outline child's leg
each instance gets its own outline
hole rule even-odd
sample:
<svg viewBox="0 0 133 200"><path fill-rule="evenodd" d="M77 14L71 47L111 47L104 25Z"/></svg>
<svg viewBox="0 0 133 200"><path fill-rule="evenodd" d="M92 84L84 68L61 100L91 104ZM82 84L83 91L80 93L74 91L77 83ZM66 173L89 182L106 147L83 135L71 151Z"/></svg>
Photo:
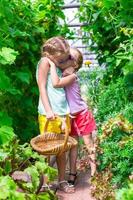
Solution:
<svg viewBox="0 0 133 200"><path fill-rule="evenodd" d="M60 177L58 177L59 181L59 182L64 180L65 178L65 173L66 159L65 153L61 154L59 157L58 155L56 159L57 161L57 166L59 170L58 176Z"/></svg>
<svg viewBox="0 0 133 200"><path fill-rule="evenodd" d="M77 176L76 171L76 164L78 153L78 145L70 149L70 153L69 158L70 166L69 181L68 182L73 185L74 185L76 178L76 174ZM77 140L78 140L78 137L75 136L74 138Z"/></svg>
<svg viewBox="0 0 133 200"><path fill-rule="evenodd" d="M74 188L70 187L68 183L67 182L66 180L65 182L65 175L66 159L65 154L66 153L62 154L56 157L58 172L59 188L65 192L68 193L70 193L74 192ZM60 119L56 118L55 120L49 121L49 123L47 129L48 132L52 132L61 133L62 129L61 131L61 124ZM46 122L47 121L46 116L42 115L39 115L39 121L40 133L44 134L44 129ZM53 162L54 164L54 159Z"/></svg>
<svg viewBox="0 0 133 200"><path fill-rule="evenodd" d="M73 193L74 191L74 187L70 187L67 182L66 180L65 182L65 176L66 162L66 157L64 152L63 154L62 154L58 156L57 157L58 174L59 178L58 177L59 183L59 189L60 189L65 192L68 193Z"/></svg>
<svg viewBox="0 0 133 200"><path fill-rule="evenodd" d="M95 176L94 175L96 171L96 161L95 148L92 136L92 134L87 134L89 135L83 135L83 139L89 154L90 163L91 171L91 176Z"/></svg>

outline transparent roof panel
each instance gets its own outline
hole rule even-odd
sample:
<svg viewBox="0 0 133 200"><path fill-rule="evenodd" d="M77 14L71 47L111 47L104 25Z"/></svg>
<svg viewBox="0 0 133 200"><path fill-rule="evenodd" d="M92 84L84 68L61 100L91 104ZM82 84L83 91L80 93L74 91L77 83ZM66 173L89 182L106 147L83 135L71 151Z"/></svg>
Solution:
<svg viewBox="0 0 133 200"><path fill-rule="evenodd" d="M64 0L64 1L66 8L64 6L63 11L66 17L66 22L68 25L70 30L74 32L74 38L72 41L70 38L69 43L69 44L74 47L77 47L83 54L84 60L88 60L88 59L93 61L93 65L97 65L96 56L92 51L91 53L88 49L88 47L85 43L84 45L84 35L81 29L81 23L80 23L78 18L76 14L77 14L78 10L78 7L71 8L71 6L78 5L80 4L78 0ZM91 44L91 40L89 40L89 44ZM88 37L89 37L89 34L85 36Z"/></svg>
<svg viewBox="0 0 133 200"><path fill-rule="evenodd" d="M80 1L76 0L64 0L65 4L68 5L66 4L78 3Z"/></svg>
<svg viewBox="0 0 133 200"><path fill-rule="evenodd" d="M64 11L66 18L66 22L69 23L78 23L79 21L77 17L75 17L76 14L78 10L77 8L71 8L69 9L64 9Z"/></svg>

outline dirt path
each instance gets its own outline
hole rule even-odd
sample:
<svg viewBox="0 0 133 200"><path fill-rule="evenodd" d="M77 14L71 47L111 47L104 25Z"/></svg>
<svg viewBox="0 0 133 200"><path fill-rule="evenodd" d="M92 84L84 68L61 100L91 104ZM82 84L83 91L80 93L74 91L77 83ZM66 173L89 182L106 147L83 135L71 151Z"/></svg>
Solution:
<svg viewBox="0 0 133 200"><path fill-rule="evenodd" d="M97 200L95 199L91 196L90 189L89 179L90 177L90 172L83 172L79 174L77 179L77 183L75 187L75 193L71 194L67 194L61 191L58 191L57 193L59 200Z"/></svg>

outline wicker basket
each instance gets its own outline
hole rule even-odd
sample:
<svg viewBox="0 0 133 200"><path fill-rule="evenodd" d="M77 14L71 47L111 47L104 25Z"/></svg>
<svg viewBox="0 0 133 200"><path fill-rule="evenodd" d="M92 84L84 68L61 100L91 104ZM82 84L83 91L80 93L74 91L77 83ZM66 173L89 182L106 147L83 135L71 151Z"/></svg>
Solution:
<svg viewBox="0 0 133 200"><path fill-rule="evenodd" d="M66 151L67 151L72 148L72 147L77 145L77 141L73 138L69 136L69 132L67 126L65 126L65 134L59 134L51 132L47 132L47 128L49 121L47 120L44 130L44 134L43 134L31 139L30 143L33 149L37 151L39 153L43 155L55 155L60 154Z"/></svg>

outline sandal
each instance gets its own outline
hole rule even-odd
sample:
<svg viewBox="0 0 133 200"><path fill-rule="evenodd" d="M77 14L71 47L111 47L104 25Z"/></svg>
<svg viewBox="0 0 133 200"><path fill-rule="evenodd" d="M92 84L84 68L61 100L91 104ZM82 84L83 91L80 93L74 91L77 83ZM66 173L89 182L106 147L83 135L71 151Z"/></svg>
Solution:
<svg viewBox="0 0 133 200"><path fill-rule="evenodd" d="M77 178L77 172L75 173L69 173L69 176L73 176L75 178L73 180L69 179L68 182L70 185L74 186Z"/></svg>
<svg viewBox="0 0 133 200"><path fill-rule="evenodd" d="M68 182L64 180L65 181L60 181L58 184L58 189L66 193L74 193L75 191L73 186L68 184Z"/></svg>

